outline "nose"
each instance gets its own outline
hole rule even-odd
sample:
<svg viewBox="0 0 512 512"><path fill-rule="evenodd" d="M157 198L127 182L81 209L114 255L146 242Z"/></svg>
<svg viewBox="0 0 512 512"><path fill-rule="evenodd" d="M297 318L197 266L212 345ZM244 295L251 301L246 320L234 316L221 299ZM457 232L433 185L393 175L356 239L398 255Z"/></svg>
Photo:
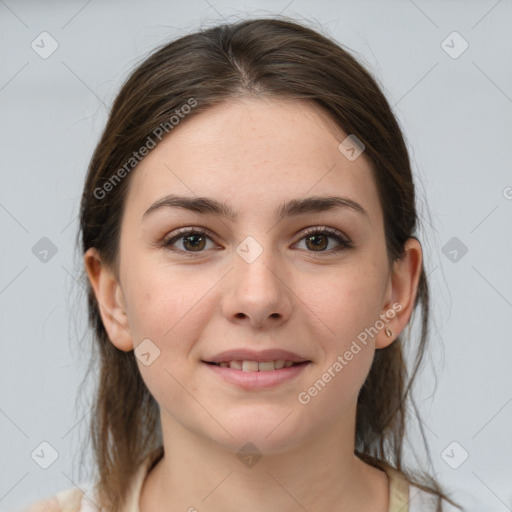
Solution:
<svg viewBox="0 0 512 512"><path fill-rule="evenodd" d="M223 311L225 315L231 322L240 323L249 323L251 327L262 328L266 326L275 327L288 320L291 314L293 292L290 287L289 273L284 269L284 263L280 263L270 250L264 250L253 262L235 253L233 257L233 270L228 274L223 293Z"/></svg>

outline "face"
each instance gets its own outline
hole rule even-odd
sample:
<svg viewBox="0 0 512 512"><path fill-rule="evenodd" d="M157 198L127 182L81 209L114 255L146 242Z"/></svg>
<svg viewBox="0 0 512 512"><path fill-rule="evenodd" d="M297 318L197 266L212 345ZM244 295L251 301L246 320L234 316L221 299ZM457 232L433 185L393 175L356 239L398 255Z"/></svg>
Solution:
<svg viewBox="0 0 512 512"><path fill-rule="evenodd" d="M386 252L382 211L370 166L364 154L351 162L337 147L346 136L310 104L285 100L247 100L222 104L182 123L141 162L132 176L121 226L118 299L123 306L125 327L122 334L111 334L112 342L125 351L143 344L145 356L137 360L144 381L160 406L163 429L184 430L237 450L249 440L263 452L275 453L313 438L329 425L353 424L357 397L371 366L377 338L384 347L382 314L393 308L389 264ZM203 212L175 206L164 199L171 195L189 199L208 198L229 208L234 217L203 208ZM296 208L280 217L284 205L334 195L350 201L326 208ZM243 368L257 372L238 370L238 363L208 364L227 360L248 361ZM379 335L363 335L377 323ZM273 363L267 360L295 360L294 364Z"/></svg>

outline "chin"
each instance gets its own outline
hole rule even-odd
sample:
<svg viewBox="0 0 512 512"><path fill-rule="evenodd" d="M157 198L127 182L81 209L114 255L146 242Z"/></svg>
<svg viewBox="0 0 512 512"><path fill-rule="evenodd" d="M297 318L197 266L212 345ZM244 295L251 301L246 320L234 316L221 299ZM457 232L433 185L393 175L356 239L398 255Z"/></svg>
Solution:
<svg viewBox="0 0 512 512"><path fill-rule="evenodd" d="M292 448L300 443L300 439L307 434L303 430L305 426L304 420L299 423L299 417L296 411L290 408L279 408L267 406L267 410L263 407L255 407L251 412L249 407L240 409L223 421L219 418L221 422L233 437L226 434L222 440L217 440L224 446L237 453L244 447L250 451L252 444L262 455L270 455L282 453Z"/></svg>
<svg viewBox="0 0 512 512"><path fill-rule="evenodd" d="M233 433L233 438L223 439L220 443L223 447L236 454L239 458L245 455L252 455L257 457L282 454L292 449L298 445L299 441L288 435L282 436L268 436L264 433L252 431L248 431L243 433Z"/></svg>

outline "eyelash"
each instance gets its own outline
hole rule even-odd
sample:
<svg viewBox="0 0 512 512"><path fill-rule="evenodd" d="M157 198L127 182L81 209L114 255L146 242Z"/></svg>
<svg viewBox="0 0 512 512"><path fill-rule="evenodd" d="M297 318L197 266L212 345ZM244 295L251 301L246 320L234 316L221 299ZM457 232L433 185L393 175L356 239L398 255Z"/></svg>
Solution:
<svg viewBox="0 0 512 512"><path fill-rule="evenodd" d="M308 229L297 243L301 241L308 236L315 235L326 235L340 244L339 246L329 250L317 251L306 251L315 256L320 255L317 257L323 257L324 254L330 255L354 247L348 239L335 229L327 227L316 227ZM188 257L196 257L206 251L187 251L174 248L172 246L175 242L189 235L194 235L205 236L213 241L208 232L200 228L183 228L164 238L159 245L164 248L177 252L184 253Z"/></svg>

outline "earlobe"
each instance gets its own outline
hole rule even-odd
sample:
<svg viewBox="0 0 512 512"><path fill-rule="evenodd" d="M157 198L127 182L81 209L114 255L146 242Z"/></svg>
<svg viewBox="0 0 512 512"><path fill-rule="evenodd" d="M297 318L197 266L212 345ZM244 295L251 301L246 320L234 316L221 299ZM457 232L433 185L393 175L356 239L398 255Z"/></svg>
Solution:
<svg viewBox="0 0 512 512"><path fill-rule="evenodd" d="M126 313L126 307L121 287L118 280L113 271L101 262L101 258L96 248L91 248L86 251L84 258L85 267L98 304L102 321L111 342L118 348L124 351L128 351L134 348Z"/></svg>
<svg viewBox="0 0 512 512"><path fill-rule="evenodd" d="M415 237L410 237L405 244L405 252L402 258L394 262L388 290L388 299L384 307L383 312L387 320L386 326L381 330L376 338L375 343L375 348L384 348L390 345L404 329L407 325L411 317L416 298L419 281L423 267L423 258L421 244Z"/></svg>

